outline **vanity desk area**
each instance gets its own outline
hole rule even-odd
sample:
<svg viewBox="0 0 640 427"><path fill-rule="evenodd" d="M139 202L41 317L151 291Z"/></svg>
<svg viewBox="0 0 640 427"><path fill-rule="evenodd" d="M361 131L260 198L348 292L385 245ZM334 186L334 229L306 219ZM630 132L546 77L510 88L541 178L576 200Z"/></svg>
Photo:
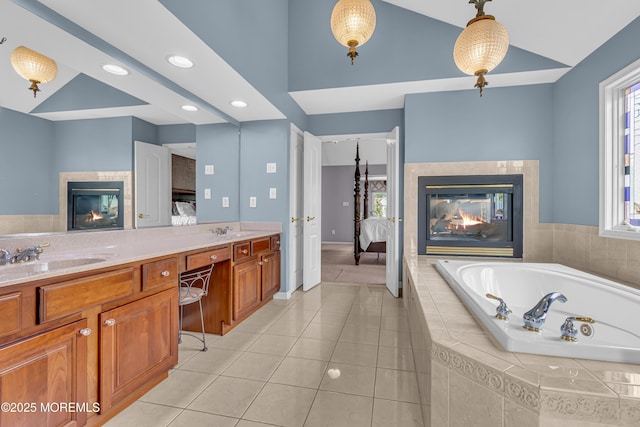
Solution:
<svg viewBox="0 0 640 427"><path fill-rule="evenodd" d="M103 424L165 378L178 361L178 298L179 274L214 263L209 295L203 300L206 333L224 334L272 298L280 287L280 223L253 223L248 225L230 222L231 231L223 235L212 234L212 224L184 227L23 236L0 239L0 248L11 250L48 243L39 259L22 263L0 265L0 401L5 405L0 412L0 425L78 426ZM200 332L200 320L197 308L186 306L183 328Z"/></svg>

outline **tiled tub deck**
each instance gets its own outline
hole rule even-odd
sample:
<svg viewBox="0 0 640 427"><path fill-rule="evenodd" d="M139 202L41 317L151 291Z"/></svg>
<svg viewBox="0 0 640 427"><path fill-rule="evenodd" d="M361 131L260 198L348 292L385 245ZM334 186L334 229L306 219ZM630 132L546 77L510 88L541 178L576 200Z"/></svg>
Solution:
<svg viewBox="0 0 640 427"><path fill-rule="evenodd" d="M433 259L418 256L404 258L404 301L408 314L425 426L468 426L525 427L536 426L553 427L640 426L640 365L625 364L507 352L502 349L470 313L435 268Z"/></svg>

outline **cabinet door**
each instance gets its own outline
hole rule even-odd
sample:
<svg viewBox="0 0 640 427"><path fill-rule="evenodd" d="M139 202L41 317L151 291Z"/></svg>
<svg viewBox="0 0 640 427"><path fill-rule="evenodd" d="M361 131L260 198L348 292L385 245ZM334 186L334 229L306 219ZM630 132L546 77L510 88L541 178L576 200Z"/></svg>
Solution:
<svg viewBox="0 0 640 427"><path fill-rule="evenodd" d="M261 268L257 260L235 265L233 268L234 279L233 292L233 319L237 320L250 313L252 309L259 305L261 301Z"/></svg>
<svg viewBox="0 0 640 427"><path fill-rule="evenodd" d="M0 350L0 400L4 405L0 415L0 426L80 426L85 424L88 412L98 410L97 403L87 401L87 335L92 332L86 328L87 321L83 319L5 347ZM59 406L70 402L88 406L78 406L71 410L63 409Z"/></svg>
<svg viewBox="0 0 640 427"><path fill-rule="evenodd" d="M262 257L262 298L263 300L278 292L280 287L280 253L279 251Z"/></svg>
<svg viewBox="0 0 640 427"><path fill-rule="evenodd" d="M146 383L167 371L177 363L178 353L178 291L176 287L100 314L101 331L100 342L100 369L101 411L107 410Z"/></svg>

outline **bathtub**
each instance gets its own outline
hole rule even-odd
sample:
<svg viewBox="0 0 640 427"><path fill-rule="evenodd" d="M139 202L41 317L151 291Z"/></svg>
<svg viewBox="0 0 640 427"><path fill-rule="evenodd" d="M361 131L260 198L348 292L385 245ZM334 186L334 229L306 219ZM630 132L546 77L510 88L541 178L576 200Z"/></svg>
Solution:
<svg viewBox="0 0 640 427"><path fill-rule="evenodd" d="M558 264L454 261L440 260L436 265L437 269L472 313L495 337L505 350L511 351L546 355L640 364L640 291L633 288ZM523 328L522 314L532 308L542 297L551 292L560 292L566 296L567 302L556 301L552 303L540 332L532 332ZM568 316L589 317L596 321L592 324L576 321L575 326L579 331L576 343L560 339L560 327ZM507 321L495 318L498 301L486 297L487 292L503 299L512 311ZM582 325L589 325L583 329L587 335L582 333Z"/></svg>

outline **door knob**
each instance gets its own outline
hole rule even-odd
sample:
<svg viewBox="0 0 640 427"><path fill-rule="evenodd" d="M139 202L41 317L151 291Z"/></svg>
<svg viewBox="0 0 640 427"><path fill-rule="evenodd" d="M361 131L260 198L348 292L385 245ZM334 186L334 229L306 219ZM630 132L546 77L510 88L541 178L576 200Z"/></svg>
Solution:
<svg viewBox="0 0 640 427"><path fill-rule="evenodd" d="M138 218L141 219L143 219L145 215L141 213L139 215L138 213Z"/></svg>
<svg viewBox="0 0 640 427"><path fill-rule="evenodd" d="M291 217L291 222L293 223L297 221L301 220L304 218L299 218Z"/></svg>
<svg viewBox="0 0 640 427"><path fill-rule="evenodd" d="M307 222L309 222L315 219L315 217L313 217L307 216L306 218Z"/></svg>

